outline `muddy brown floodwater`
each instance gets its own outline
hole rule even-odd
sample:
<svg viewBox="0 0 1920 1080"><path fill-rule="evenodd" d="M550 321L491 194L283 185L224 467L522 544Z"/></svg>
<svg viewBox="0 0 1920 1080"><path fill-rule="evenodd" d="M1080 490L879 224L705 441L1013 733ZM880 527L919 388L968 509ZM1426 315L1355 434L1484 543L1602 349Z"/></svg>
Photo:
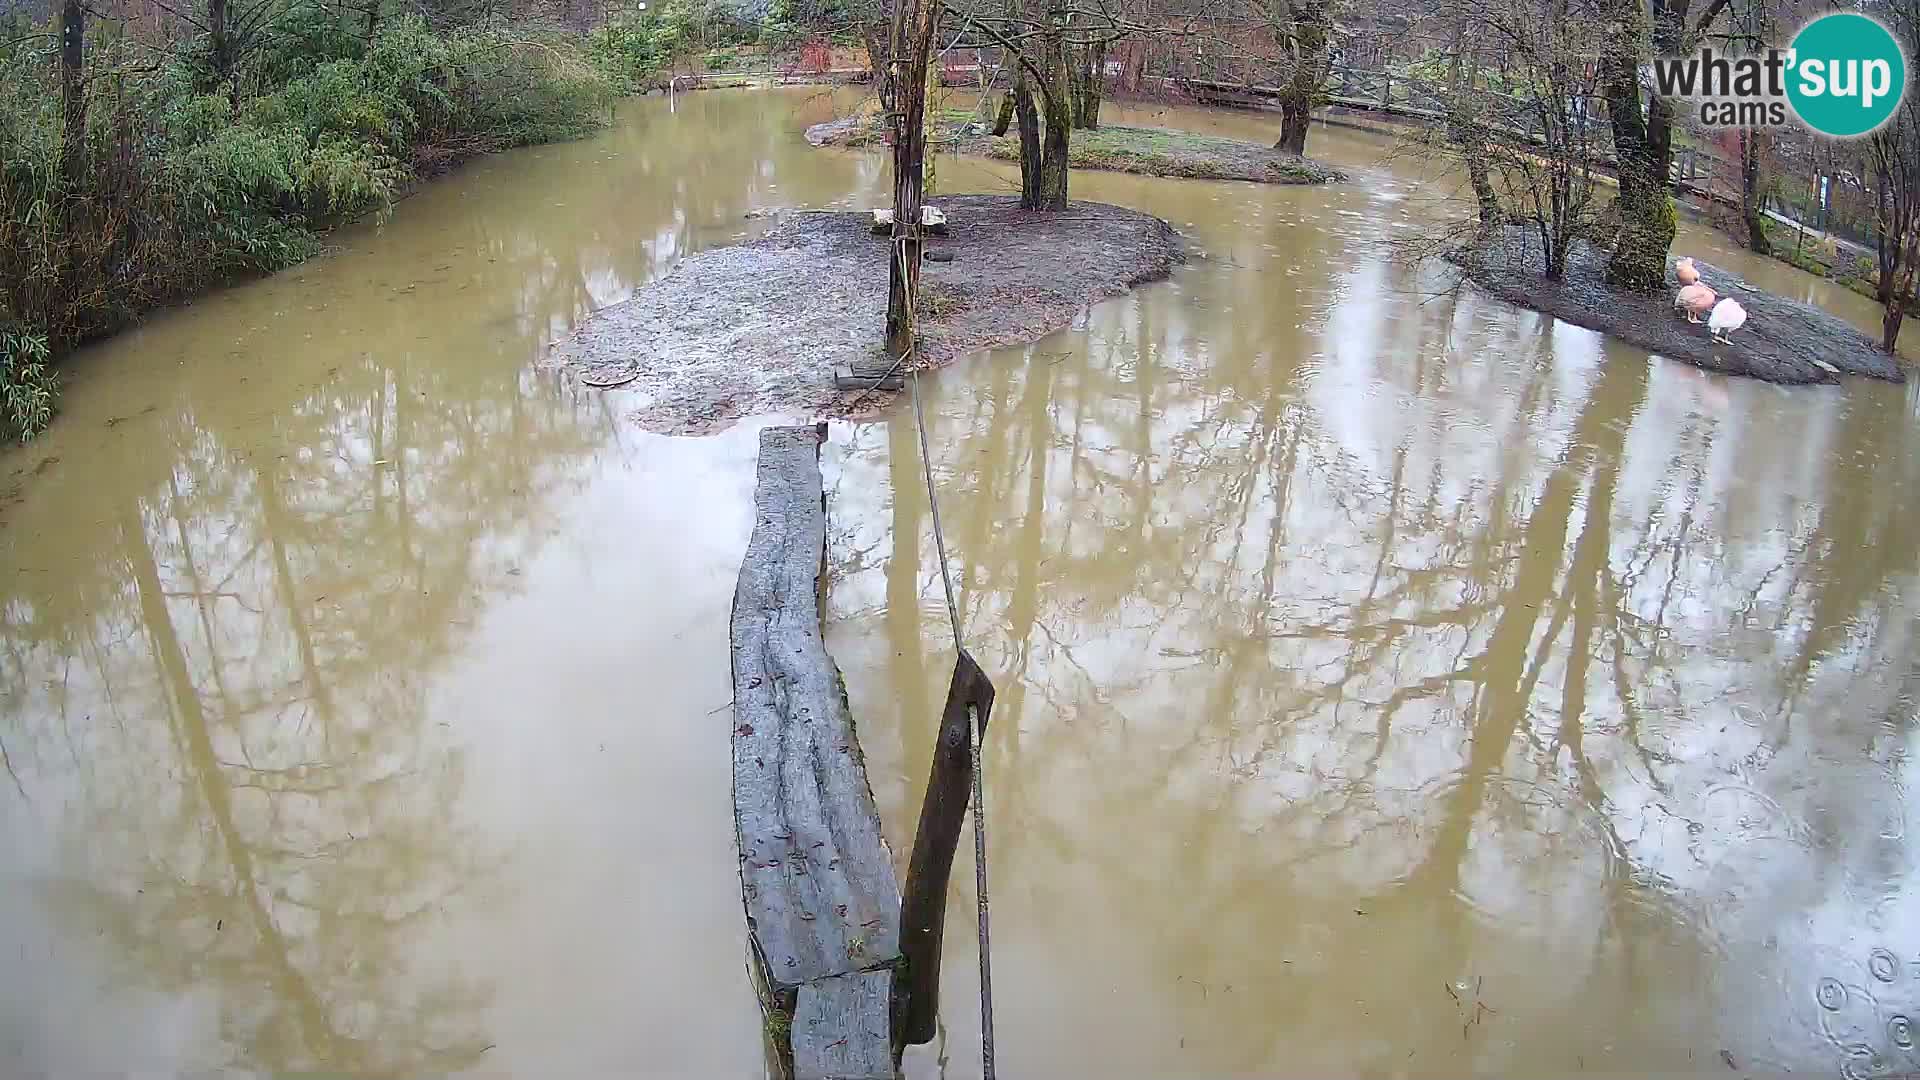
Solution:
<svg viewBox="0 0 1920 1080"><path fill-rule="evenodd" d="M968 644L1001 685L989 755L999 1060L1006 1075L1700 1071L1800 1069L1857 1076L1920 1068L1920 862L1913 827L1920 446L1913 390L1875 383L1787 390L1701 374L1474 293L1431 299L1427 274L1389 263L1377 240L1413 226L1443 189L1363 134L1315 129L1313 151L1355 180L1315 189L1076 175L1074 192L1166 216L1209 256L1038 343L951 366L925 387ZM385 226L345 232L338 255L171 313L80 358L56 428L0 462L0 957L0 1073L201 1070L755 1075L761 1066L729 822L726 614L751 515L753 425L700 440L646 435L614 395L580 391L537 360L544 344L692 251L752 235L759 207L857 205L885 190L880 159L807 148L798 132L829 114L811 91L709 93L631 103L605 137L484 160L410 199ZM950 649L907 412L833 436L831 629L896 857L904 860ZM909 1056L913 1077L975 1075L970 874L957 872L943 1041ZM1872 304L1684 227L1681 248L1872 328ZM1111 120L1263 135L1272 117L1113 109ZM1007 190L1001 166L961 159L940 164L949 189Z"/></svg>

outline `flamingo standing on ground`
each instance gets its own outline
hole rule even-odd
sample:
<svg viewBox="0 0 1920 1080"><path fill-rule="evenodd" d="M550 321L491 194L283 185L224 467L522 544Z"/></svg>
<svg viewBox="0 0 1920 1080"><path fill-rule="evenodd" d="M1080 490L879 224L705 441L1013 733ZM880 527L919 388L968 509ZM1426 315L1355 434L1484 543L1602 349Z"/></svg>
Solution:
<svg viewBox="0 0 1920 1080"><path fill-rule="evenodd" d="M1708 323L1712 340L1724 343L1730 343L1728 335L1743 326L1747 319L1747 313L1743 306L1731 298L1726 298L1718 301L1711 310Z"/></svg>
<svg viewBox="0 0 1920 1080"><path fill-rule="evenodd" d="M1698 282L1681 287L1675 294L1674 305L1676 312L1684 312L1689 323L1699 323L1701 316L1707 315L1714 309L1717 298L1715 292L1709 287Z"/></svg>
<svg viewBox="0 0 1920 1080"><path fill-rule="evenodd" d="M1683 286L1695 284L1699 281L1700 276L1691 257L1684 257L1677 260L1675 267L1675 278Z"/></svg>

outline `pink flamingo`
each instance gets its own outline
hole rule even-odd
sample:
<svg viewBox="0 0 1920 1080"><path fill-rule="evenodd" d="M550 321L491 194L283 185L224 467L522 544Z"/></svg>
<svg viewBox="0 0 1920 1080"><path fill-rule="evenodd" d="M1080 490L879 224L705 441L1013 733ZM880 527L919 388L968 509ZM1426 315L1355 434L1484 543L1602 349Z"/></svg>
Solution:
<svg viewBox="0 0 1920 1080"><path fill-rule="evenodd" d="M1699 323L1701 317L1709 314L1714 307L1717 299L1716 295L1710 287L1696 282L1682 287L1676 292L1674 299L1675 313L1684 312L1689 323Z"/></svg>
<svg viewBox="0 0 1920 1080"><path fill-rule="evenodd" d="M1699 281L1700 276L1691 257L1684 257L1677 260L1675 267L1675 277L1681 286L1692 285Z"/></svg>

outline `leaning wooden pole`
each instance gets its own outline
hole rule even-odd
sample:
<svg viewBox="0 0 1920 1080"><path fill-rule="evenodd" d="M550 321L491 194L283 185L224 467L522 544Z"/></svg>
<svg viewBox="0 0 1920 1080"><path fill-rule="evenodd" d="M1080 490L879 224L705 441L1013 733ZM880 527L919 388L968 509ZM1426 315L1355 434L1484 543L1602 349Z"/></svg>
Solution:
<svg viewBox="0 0 1920 1080"><path fill-rule="evenodd" d="M975 712L983 735L995 694L988 677L964 649L958 655L935 745L905 886L901 918L901 948L906 968L896 984L895 1018L896 1041L903 1045L923 1044L934 1039L938 1011L943 932L949 881L958 841L972 792L972 752L969 710Z"/></svg>
<svg viewBox="0 0 1920 1080"><path fill-rule="evenodd" d="M732 743L735 814L744 901L769 1041L783 1072L800 1080L886 1080L896 1075L890 1018L899 947L900 893L875 808L840 673L825 648L822 626L826 517L818 454L825 427L772 427L761 432L754 525L735 593L731 627L734 698Z"/></svg>

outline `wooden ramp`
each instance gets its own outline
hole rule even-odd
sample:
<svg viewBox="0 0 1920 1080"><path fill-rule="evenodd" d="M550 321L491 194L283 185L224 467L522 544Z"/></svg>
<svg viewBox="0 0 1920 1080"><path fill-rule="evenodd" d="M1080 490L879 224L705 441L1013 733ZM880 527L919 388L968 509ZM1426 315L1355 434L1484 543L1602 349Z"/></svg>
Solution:
<svg viewBox="0 0 1920 1080"><path fill-rule="evenodd" d="M889 1007L900 953L900 891L882 833L838 669L824 647L822 625L826 516L818 457L825 426L767 428L761 432L754 526L736 588L731 624L734 701L732 742L735 814L745 908L755 956L766 988L767 1031L783 1063L798 1080L863 1080L895 1077Z"/></svg>

